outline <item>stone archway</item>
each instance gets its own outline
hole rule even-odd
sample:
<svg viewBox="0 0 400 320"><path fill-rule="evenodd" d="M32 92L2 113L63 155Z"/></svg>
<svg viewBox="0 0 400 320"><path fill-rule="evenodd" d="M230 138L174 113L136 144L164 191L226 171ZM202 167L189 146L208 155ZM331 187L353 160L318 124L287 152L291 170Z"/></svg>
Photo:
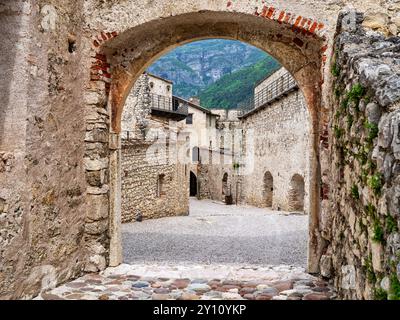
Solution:
<svg viewBox="0 0 400 320"><path fill-rule="evenodd" d="M301 175L297 174L295 174L291 179L290 184L290 188L288 194L288 207L289 211L304 211L304 204L305 188L304 179Z"/></svg>
<svg viewBox="0 0 400 320"><path fill-rule="evenodd" d="M248 9L232 10L231 6L223 7L217 5L217 10L190 10L169 15L163 19L148 18L140 24L128 25L120 25L120 29L114 33L101 33L93 42L94 58L93 67L94 71L93 81L106 80L105 91L101 92L99 100L107 100L111 114L109 167L110 171L110 254L109 265L118 265L122 260L120 234L120 145L121 115L126 98L138 77L153 61L173 48L186 43L207 38L222 38L240 40L262 49L277 59L295 78L306 99L311 120L310 181L310 193L309 264L309 272L317 272L321 248L319 244L319 225L320 191L319 136L322 72L326 58L325 53L328 48L324 34L324 24L312 19L304 18L283 10L265 6L261 9Z"/></svg>
<svg viewBox="0 0 400 320"><path fill-rule="evenodd" d="M272 174L268 171L266 172L265 172L263 180L263 195L264 203L265 207L272 207L273 203L273 178Z"/></svg>

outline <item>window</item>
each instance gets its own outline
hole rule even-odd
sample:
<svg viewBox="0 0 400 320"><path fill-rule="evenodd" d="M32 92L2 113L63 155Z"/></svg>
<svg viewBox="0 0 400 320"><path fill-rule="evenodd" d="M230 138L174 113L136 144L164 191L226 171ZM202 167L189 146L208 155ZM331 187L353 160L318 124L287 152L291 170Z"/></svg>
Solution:
<svg viewBox="0 0 400 320"><path fill-rule="evenodd" d="M167 85L167 91L169 92L171 90L171 86L169 85Z"/></svg>
<svg viewBox="0 0 400 320"><path fill-rule="evenodd" d="M154 88L154 83L152 82L150 82L150 88Z"/></svg>
<svg viewBox="0 0 400 320"><path fill-rule="evenodd" d="M223 150L225 146L224 136L222 134L220 137L220 149L222 149Z"/></svg>
<svg viewBox="0 0 400 320"><path fill-rule="evenodd" d="M160 174L159 176L158 174L157 185L157 197L161 198L161 197L165 195L164 184L165 180L165 176L164 174Z"/></svg>
<svg viewBox="0 0 400 320"><path fill-rule="evenodd" d="M193 114L188 114L188 116L186 118L186 124L193 124Z"/></svg>
<svg viewBox="0 0 400 320"><path fill-rule="evenodd" d="M200 149L198 147L194 147L192 150L192 161L195 162L199 162L200 160Z"/></svg>

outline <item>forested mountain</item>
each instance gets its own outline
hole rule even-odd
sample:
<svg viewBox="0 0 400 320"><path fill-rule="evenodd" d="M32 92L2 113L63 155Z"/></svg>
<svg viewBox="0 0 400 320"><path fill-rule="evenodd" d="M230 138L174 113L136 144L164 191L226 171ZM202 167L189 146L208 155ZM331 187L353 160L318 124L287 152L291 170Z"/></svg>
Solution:
<svg viewBox="0 0 400 320"><path fill-rule="evenodd" d="M175 95L188 98L192 96L200 96L203 104L208 107L233 107L251 95L253 84L262 78L278 64L262 50L238 41L218 39L212 39L190 43L177 48L163 56L148 68L149 72L174 82L173 90Z"/></svg>
<svg viewBox="0 0 400 320"><path fill-rule="evenodd" d="M275 60L270 57L268 57L251 66L243 68L230 74L225 75L219 80L212 84L200 93L199 96L202 106L209 108L219 108L230 109L235 108L248 101L253 95L254 87L258 82L274 72L281 66Z"/></svg>

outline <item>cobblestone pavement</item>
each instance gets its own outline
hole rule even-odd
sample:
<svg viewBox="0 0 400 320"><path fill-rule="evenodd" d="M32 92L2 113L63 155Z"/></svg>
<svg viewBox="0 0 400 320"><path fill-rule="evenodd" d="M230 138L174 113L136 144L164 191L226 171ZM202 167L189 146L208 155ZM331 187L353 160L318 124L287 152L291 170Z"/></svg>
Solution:
<svg viewBox="0 0 400 320"><path fill-rule="evenodd" d="M332 289L326 282L305 273L301 267L281 266L266 266L262 267L227 265L191 265L181 266L159 265L130 265L124 264L114 268L109 268L99 274L89 274L69 283L42 294L34 299L41 300L67 299L72 300L82 299L87 300L328 300L336 297Z"/></svg>
<svg viewBox="0 0 400 320"><path fill-rule="evenodd" d="M129 264L150 263L175 263L179 264L194 263L206 264L215 263L225 263L268 265L276 265L285 264L306 267L308 232L308 216L247 206L229 206L209 200L198 200L190 198L190 216L170 217L133 223L123 224L123 240L124 262Z"/></svg>

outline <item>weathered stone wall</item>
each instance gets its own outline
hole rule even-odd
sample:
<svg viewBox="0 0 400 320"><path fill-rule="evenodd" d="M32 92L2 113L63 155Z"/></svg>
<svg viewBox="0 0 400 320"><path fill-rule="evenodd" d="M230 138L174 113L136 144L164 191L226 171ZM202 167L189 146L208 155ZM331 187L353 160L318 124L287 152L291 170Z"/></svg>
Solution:
<svg viewBox="0 0 400 320"><path fill-rule="evenodd" d="M309 140L310 120L305 100L301 92L296 90L254 113L249 115L242 119L242 123L245 138L243 154L249 153L244 161L242 196L245 202L257 206L265 207L264 178L265 172L270 172L273 178L273 200L272 209L289 211L293 208L289 205L290 185L292 177L297 174L304 178L305 200L304 211L309 212L308 190L309 186L309 164L310 144Z"/></svg>
<svg viewBox="0 0 400 320"><path fill-rule="evenodd" d="M82 105L85 82L89 79L88 58L83 55L85 45L82 41L82 1L67 2L63 1L53 1L51 6L47 1L0 1L1 50L0 129L0 212L0 298L32 297L41 290L75 277L83 272L85 262L89 260L86 248L85 227L86 203L85 198L86 186L84 164L85 117Z"/></svg>
<svg viewBox="0 0 400 320"><path fill-rule="evenodd" d="M134 85L127 99L122 118L122 140L121 163L122 170L121 187L121 208L122 222L131 222L136 220L156 218L188 214L189 178L189 169L181 154L184 150L185 139L180 134L184 124L165 117L151 115L152 101L149 96L152 91L158 94L168 94L172 98L172 83L144 73ZM159 189L159 179L162 175L162 195ZM171 86L170 90L166 90L166 86ZM150 86L153 81L153 88Z"/></svg>
<svg viewBox="0 0 400 320"><path fill-rule="evenodd" d="M260 108L253 113L239 119L237 110L228 111L212 110L221 116L217 123L216 139L217 147L211 153L213 158L212 163L200 163L199 168L200 198L208 198L223 201L222 186L223 174L228 173L228 187L231 191L235 202L265 207L267 195L264 183L264 176L267 171L271 173L273 180L272 208L276 210L299 211L299 206L295 205L297 198L296 188L292 188L292 179L296 174L304 179L304 211L309 212L308 190L309 186L309 132L310 128L308 112L303 94L296 90L285 95L269 105ZM270 84L288 71L282 69L273 75L271 79L266 79L259 87L265 88L264 82ZM204 149L203 153L208 157L209 150Z"/></svg>
<svg viewBox="0 0 400 320"><path fill-rule="evenodd" d="M233 166L230 154L221 154L218 152L219 156L215 155L213 164L202 164L198 165L198 176L197 176L199 183L199 199L211 199L217 201L225 201L225 194L231 194L234 203L236 202L241 203L242 196L241 189L241 178L238 174L238 172ZM226 189L223 194L223 178L226 173L228 177L226 185ZM220 156L221 162L216 163L216 159ZM229 158L224 162L223 158Z"/></svg>
<svg viewBox="0 0 400 320"><path fill-rule="evenodd" d="M160 78L154 75L148 73L150 89L151 93L172 99L173 90L172 89L173 83L170 81L166 79Z"/></svg>
<svg viewBox="0 0 400 320"><path fill-rule="evenodd" d="M242 138L240 126L240 122L238 118L238 110L228 110L212 109L212 115L219 115L217 122L213 122L213 126L207 126L207 130L197 130L207 133L210 143L209 148L203 147L200 152L202 161L197 167L199 186L199 199L210 199L220 201L225 201L225 194L231 194L234 202L240 203L241 196L240 191L240 178L238 168L235 167L235 163L239 163L240 153L240 142ZM229 175L224 194L223 193L223 184L222 180L225 174Z"/></svg>
<svg viewBox="0 0 400 320"><path fill-rule="evenodd" d="M363 29L360 24L367 25L372 21L370 16L364 19L362 14L348 12L339 19L338 33L335 43L335 54L331 71L335 79L332 86L332 108L329 129L330 158L327 164L330 168L329 187L330 206L324 206L322 211L324 236L331 243L321 262L322 275L332 276L341 296L350 299L400 299L400 207L399 203L400 195L400 111L399 107L400 93L400 41L399 37L385 38L384 35ZM389 20L378 29L390 27ZM345 23L350 20L357 22L352 24Z"/></svg>
<svg viewBox="0 0 400 320"><path fill-rule="evenodd" d="M175 163L177 157L176 144L169 144L168 149L163 143L159 145L159 152L155 151L158 145L148 143L123 140L122 147L122 222L130 222L141 218L146 219L159 218L168 216L187 215L189 211L189 204L188 200L189 192L189 174L188 165ZM158 194L158 177L163 174L163 181L162 194ZM172 164L167 162L172 160Z"/></svg>

